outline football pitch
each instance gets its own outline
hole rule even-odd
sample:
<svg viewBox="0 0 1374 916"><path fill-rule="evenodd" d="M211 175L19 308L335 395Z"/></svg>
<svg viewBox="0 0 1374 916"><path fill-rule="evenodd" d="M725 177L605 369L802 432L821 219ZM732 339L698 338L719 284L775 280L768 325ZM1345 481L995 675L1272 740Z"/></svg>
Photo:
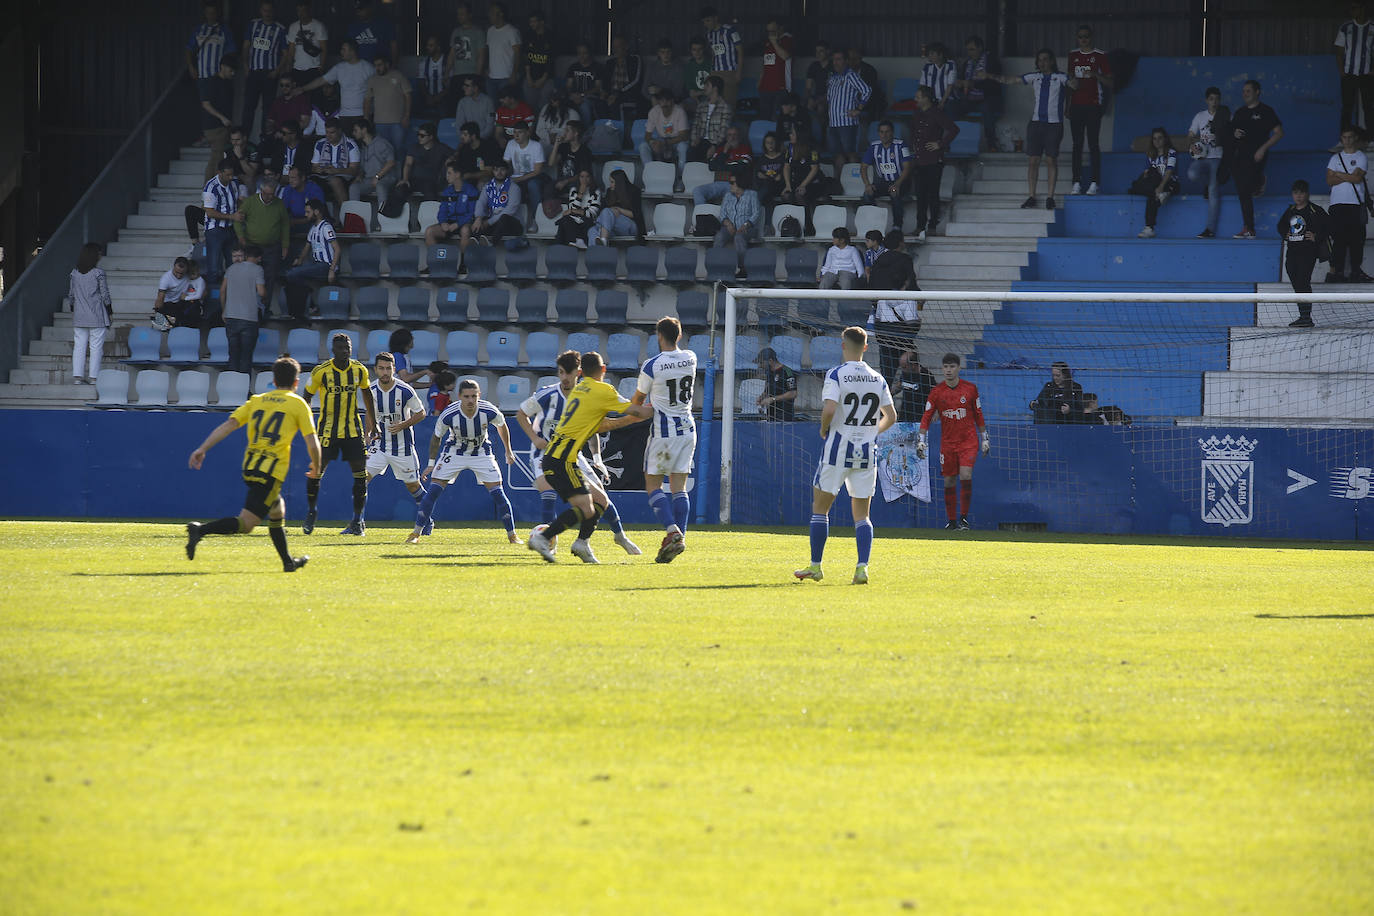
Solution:
<svg viewBox="0 0 1374 916"><path fill-rule="evenodd" d="M290 529L292 551L312 556L304 571L284 576L265 533L206 540L188 563L178 525L0 521L0 913L889 913L1371 913L1374 899L1374 551L1352 546L877 531L869 586L852 587L853 529L833 527L822 584L791 581L808 556L807 533L694 529L685 554L668 566L652 563L657 533L632 531L647 555L630 559L601 531L593 541L604 565L582 566L561 545L556 566L506 542L498 528L444 525L418 547L403 546L404 528L373 527L362 540Z"/></svg>

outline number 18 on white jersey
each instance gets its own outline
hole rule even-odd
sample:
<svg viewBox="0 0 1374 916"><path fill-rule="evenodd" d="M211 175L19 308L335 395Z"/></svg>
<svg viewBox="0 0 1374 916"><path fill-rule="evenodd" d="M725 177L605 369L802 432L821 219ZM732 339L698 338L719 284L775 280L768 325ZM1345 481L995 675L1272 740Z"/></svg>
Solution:
<svg viewBox="0 0 1374 916"><path fill-rule="evenodd" d="M644 362L637 384L637 391L644 394L655 411L652 435L656 438L668 438L695 434L692 412L695 376L697 369L697 359L694 351L677 349L661 352Z"/></svg>

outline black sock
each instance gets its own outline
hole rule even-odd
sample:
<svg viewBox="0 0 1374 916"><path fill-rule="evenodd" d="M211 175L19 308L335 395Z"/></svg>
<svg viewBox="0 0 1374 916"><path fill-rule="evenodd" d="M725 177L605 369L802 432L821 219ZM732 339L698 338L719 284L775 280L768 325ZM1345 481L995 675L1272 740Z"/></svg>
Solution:
<svg viewBox="0 0 1374 916"><path fill-rule="evenodd" d="M284 564L293 564L293 559L289 554L284 527L284 520L278 519L268 519L268 525L270 538Z"/></svg>
<svg viewBox="0 0 1374 916"><path fill-rule="evenodd" d="M601 513L600 508L594 505L592 515L582 521L579 531L579 539L584 541L588 539L596 529Z"/></svg>
<svg viewBox="0 0 1374 916"><path fill-rule="evenodd" d="M360 474L355 472L352 491L354 516L355 521L361 520L366 504L368 492L368 482L365 471Z"/></svg>
<svg viewBox="0 0 1374 916"><path fill-rule="evenodd" d="M200 526L200 532L201 536L210 535L233 535L241 532L240 521L238 517L227 517L205 523Z"/></svg>
<svg viewBox="0 0 1374 916"><path fill-rule="evenodd" d="M318 498L322 477L306 477L306 493L309 507L312 509L316 506Z"/></svg>
<svg viewBox="0 0 1374 916"><path fill-rule="evenodd" d="M582 521L582 514L574 507L570 507L555 519L553 523L548 526L543 533L544 536L551 539L564 531L580 525Z"/></svg>

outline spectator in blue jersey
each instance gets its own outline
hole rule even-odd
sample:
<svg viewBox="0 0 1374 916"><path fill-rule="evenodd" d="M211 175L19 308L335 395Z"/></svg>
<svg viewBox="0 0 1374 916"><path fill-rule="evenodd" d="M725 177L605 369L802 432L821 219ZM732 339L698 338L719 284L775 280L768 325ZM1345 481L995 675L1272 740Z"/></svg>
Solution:
<svg viewBox="0 0 1374 916"><path fill-rule="evenodd" d="M340 204L350 199L349 187L361 174L361 154L355 142L344 135L342 119L332 118L326 122L325 137L316 143L311 163L312 172L327 184L336 202Z"/></svg>
<svg viewBox="0 0 1374 916"><path fill-rule="evenodd" d="M376 477L384 475L389 468L394 476L405 485L418 509L426 492L419 479L420 468L412 428L425 419L427 411L411 384L403 378L399 369L398 358L393 352L384 351L376 353L371 391L378 425L377 434L368 451L366 469L368 485Z"/></svg>
<svg viewBox="0 0 1374 916"><path fill-rule="evenodd" d="M221 20L219 0L205 0L202 4L203 21L193 32L186 45L185 56L188 72L197 83L202 101L207 98L208 81L220 72L220 65L223 58L234 53L234 39L231 31ZM225 110L226 116L231 111Z"/></svg>
<svg viewBox="0 0 1374 916"><path fill-rule="evenodd" d="M881 197L890 201L894 227L900 230L903 226L904 216L903 198L909 188L912 165L912 154L905 141L895 138L894 127L891 121L883 120L878 125L878 140L869 145L862 158L861 174L864 186L862 203L873 204Z"/></svg>
<svg viewBox="0 0 1374 916"><path fill-rule="evenodd" d="M210 147L210 155L205 168L204 178L208 182L215 173L227 147L233 107L234 77L238 64L237 56L231 53L219 58L216 72L205 81L201 89L201 120L205 143Z"/></svg>
<svg viewBox="0 0 1374 916"><path fill-rule="evenodd" d="M1149 149L1146 154L1147 166L1132 184L1129 193L1146 196L1145 225L1137 236L1143 239L1155 237L1155 227L1159 209L1179 187L1177 175L1177 154L1173 147L1171 138L1166 128L1159 126L1152 129Z"/></svg>
<svg viewBox="0 0 1374 916"><path fill-rule="evenodd" d="M458 385L458 403L449 405L437 418L429 448L428 462L420 474L421 482L429 478L431 483L419 507L415 528L405 543L416 544L432 522L433 508L445 488L456 481L463 472L470 470L490 494L497 517L504 524L510 544L522 543L516 534L512 507L503 487L503 480L491 444L488 428L494 429L504 445L506 466L514 465L515 458L504 417L496 405L481 398L480 386L474 379L465 379Z"/></svg>
<svg viewBox="0 0 1374 916"><path fill-rule="evenodd" d="M271 134L267 120L269 109L276 95L276 79L286 71L286 26L275 19L275 10L272 0L263 0L259 5L259 17L251 21L243 43L241 54L247 69L244 104L243 123L251 129L260 104L263 120L259 136L260 140Z"/></svg>
<svg viewBox="0 0 1374 916"><path fill-rule="evenodd" d="M944 156L960 130L947 113L936 105L933 90L924 86L918 88L916 94L916 110L913 114L910 132L913 184L917 208L917 233L920 241L925 242L928 234L934 234L940 218L940 190ZM898 229L902 226L901 218L893 212Z"/></svg>
<svg viewBox="0 0 1374 916"><path fill-rule="evenodd" d="M419 95L419 104L415 107L421 117L438 119L446 115L451 102L450 95L448 64L439 39L436 35L428 35L425 40L425 53L418 63Z"/></svg>
<svg viewBox="0 0 1374 916"><path fill-rule="evenodd" d="M372 0L355 0L355 9L356 19L347 29L347 37L355 42L359 58L370 63L375 61L379 55L385 55L389 61L397 59L398 49L394 26L390 20L376 15Z"/></svg>
<svg viewBox="0 0 1374 916"><path fill-rule="evenodd" d="M827 84L827 104L829 115L827 138L827 149L833 156L837 174L850 157L857 154L858 145L859 122L865 105L873 94L873 90L849 64L849 60L844 51L837 50L832 53L832 71Z"/></svg>
<svg viewBox="0 0 1374 916"><path fill-rule="evenodd" d="M723 84L722 96L733 109L737 104L743 64L742 39L738 30L732 25L723 23L717 9L707 6L702 8L699 15L706 32L706 42L712 61L712 75L719 77Z"/></svg>
<svg viewBox="0 0 1374 916"><path fill-rule="evenodd" d="M387 348L393 357L396 377L410 386L416 384L431 373L431 367L415 369L409 354L414 346L414 335L408 328L398 328L389 335Z"/></svg>
<svg viewBox="0 0 1374 916"><path fill-rule="evenodd" d="M217 175L206 182L202 191L203 221L205 252L204 275L211 288L217 287L236 241L234 224L245 219L240 210L240 200L247 195L245 188L233 175L233 163L227 159L220 161Z"/></svg>
<svg viewBox="0 0 1374 916"><path fill-rule="evenodd" d="M521 214L523 201L521 187L511 179L509 162L498 160L492 164L493 176L482 190L477 203L471 234L491 245L497 243L508 237L518 237L524 234L525 228Z"/></svg>
<svg viewBox="0 0 1374 916"><path fill-rule="evenodd" d="M306 203L306 213L311 225L307 238L308 245L297 257L294 265L286 272L285 285L289 313L293 320L304 321L306 316L306 300L312 288L312 281L323 279L332 285L335 281L341 258L341 249L333 226L328 217L326 206L322 200L313 199Z"/></svg>
<svg viewBox="0 0 1374 916"><path fill-rule="evenodd" d="M928 86L933 92L937 105L944 107L954 90L957 80L957 66L948 60L948 49L942 42L933 42L926 47L927 62L923 67L919 85Z"/></svg>
<svg viewBox="0 0 1374 916"><path fill-rule="evenodd" d="M447 184L440 196L440 203L435 224L425 228L425 241L427 245L436 245L458 239L461 250L465 250L471 239L472 224L475 218L477 201L480 193L474 184L465 180L458 164L451 161L446 168Z"/></svg>
<svg viewBox="0 0 1374 916"><path fill-rule="evenodd" d="M762 206L755 191L747 186L751 170L746 166L735 166L731 171L727 190L722 200L720 214L721 225L714 238L713 247L721 248L733 245L737 255L737 276L744 276L744 259L749 243L758 239L763 221Z"/></svg>
<svg viewBox="0 0 1374 916"><path fill-rule="evenodd" d="M298 241L303 240L310 226L310 220L306 211L306 206L309 200L324 199L324 192L320 185L310 178L309 163L302 157L301 161L286 170L287 179L278 190L278 195L286 206L289 217L292 237Z"/></svg>
<svg viewBox="0 0 1374 916"><path fill-rule="evenodd" d="M1350 18L1339 27L1333 46L1340 76L1341 107L1340 128L1355 124L1356 95L1360 97L1365 132L1374 131L1374 24L1369 20L1366 2L1352 2L1348 8ZM1333 154L1341 151L1338 145L1329 149Z"/></svg>
<svg viewBox="0 0 1374 916"><path fill-rule="evenodd" d="M1229 111L1220 104L1221 90L1215 86L1205 89L1205 109L1195 115L1188 131L1192 159L1188 171L1189 181L1202 183L1208 204L1207 226L1196 237L1200 239L1214 238L1217 230L1220 208L1219 170L1223 159L1226 125L1229 120Z"/></svg>
<svg viewBox="0 0 1374 916"><path fill-rule="evenodd" d="M361 176L350 184L349 193L350 200L361 200L365 194L374 195L379 209L386 207L390 195L399 177L399 169L394 148L387 138L377 135L374 126L366 117L353 124L353 136L361 152Z"/></svg>
<svg viewBox="0 0 1374 916"><path fill-rule="evenodd" d="M1013 77L986 73L978 74L978 78L991 78L1010 85L1023 84L1031 87L1036 102L1026 132L1025 151L1028 157L1027 176L1029 195L1020 208L1027 209L1037 205L1037 190L1040 160L1044 157L1047 168L1047 195L1044 208L1052 210L1056 208L1055 195L1058 174L1057 160L1063 137L1063 119L1066 97L1064 88L1077 89L1078 81L1059 71L1056 58L1052 50L1043 47L1036 55L1036 71Z"/></svg>
<svg viewBox="0 0 1374 916"><path fill-rule="evenodd" d="M963 120L975 112L981 116L983 141L981 147L991 149L997 121L1001 113L1001 84L991 79L982 78L978 75L997 71L998 67L987 50L983 38L973 35L965 40L965 57L956 63L957 77L953 94L945 103L944 110L954 121Z"/></svg>
<svg viewBox="0 0 1374 916"><path fill-rule="evenodd" d="M430 372L434 380L427 393L427 401L430 416L437 416L453 402L457 383L457 376L455 372L440 363L431 364Z"/></svg>

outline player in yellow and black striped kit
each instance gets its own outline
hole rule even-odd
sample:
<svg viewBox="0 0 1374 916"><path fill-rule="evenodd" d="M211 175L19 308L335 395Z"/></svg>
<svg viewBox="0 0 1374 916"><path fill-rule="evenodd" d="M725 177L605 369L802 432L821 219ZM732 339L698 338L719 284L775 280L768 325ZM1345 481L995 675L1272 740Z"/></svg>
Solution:
<svg viewBox="0 0 1374 916"><path fill-rule="evenodd" d="M351 358L352 342L347 333L334 334L331 343L332 359L315 367L306 386L305 399L307 405L315 393L320 393L319 433L322 449L322 460L316 474L307 474L306 489L308 508L302 533L312 534L317 516L317 503L322 475L327 464L336 457L342 457L349 463L353 474L353 520L339 533L362 536L365 528L362 518L367 496L366 447L376 435L376 416L368 371L362 363ZM358 405L360 396L366 411L366 426L359 416Z"/></svg>

